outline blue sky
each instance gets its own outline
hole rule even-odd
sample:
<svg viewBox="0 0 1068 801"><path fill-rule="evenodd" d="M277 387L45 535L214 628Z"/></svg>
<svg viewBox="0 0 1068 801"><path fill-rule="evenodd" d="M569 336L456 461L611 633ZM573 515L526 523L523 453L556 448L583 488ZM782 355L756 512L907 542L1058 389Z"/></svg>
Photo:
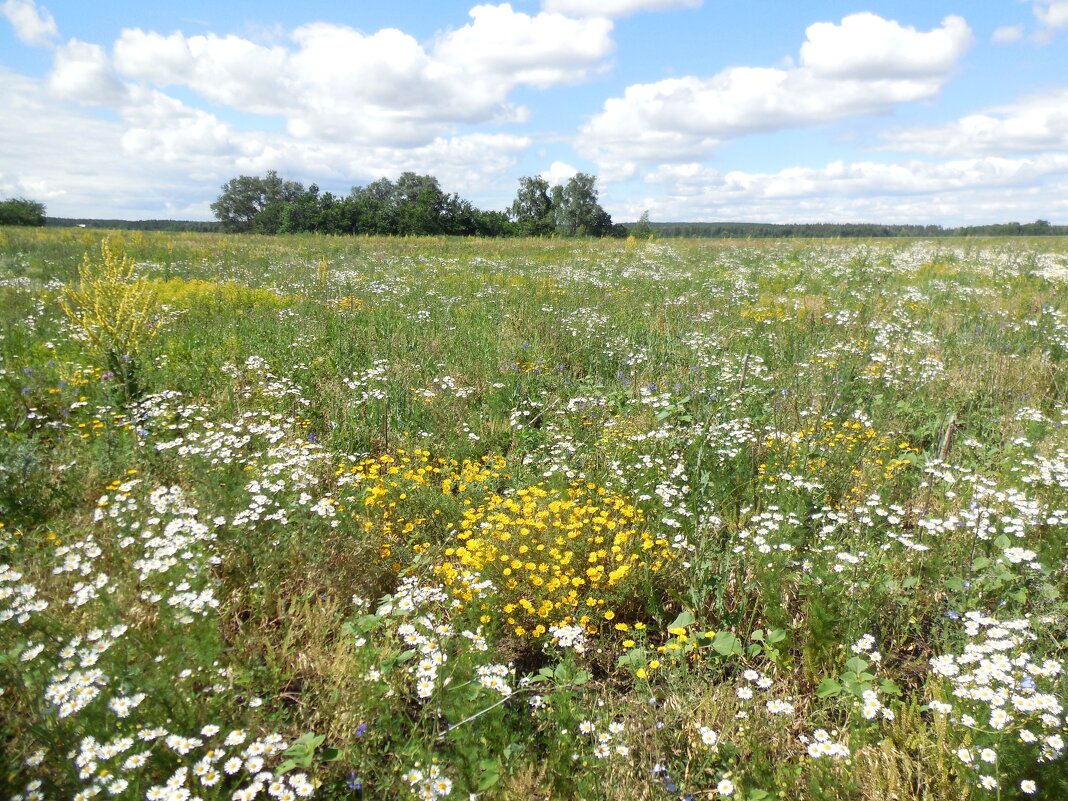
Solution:
<svg viewBox="0 0 1068 801"><path fill-rule="evenodd" d="M1068 224L1068 0L784 3L779 0L522 0L509 4L304 2L141 4L0 0L0 100L8 111L0 123L0 196L21 195L44 201L53 216L207 219L221 183L238 174L263 174L269 170L337 192L406 170L435 174L444 186L487 208L506 208L522 175L540 174L561 182L577 170L598 174L602 202L616 220L633 220L647 208L653 220L866 221L955 224L1043 218Z"/></svg>

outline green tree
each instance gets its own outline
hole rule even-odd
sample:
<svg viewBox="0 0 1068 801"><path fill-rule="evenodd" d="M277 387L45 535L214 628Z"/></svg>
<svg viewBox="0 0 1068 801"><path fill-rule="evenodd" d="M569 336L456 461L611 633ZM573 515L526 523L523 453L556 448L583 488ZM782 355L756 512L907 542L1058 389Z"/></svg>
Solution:
<svg viewBox="0 0 1068 801"><path fill-rule="evenodd" d="M0 202L0 225L39 226L45 225L45 207L43 203L38 202L23 198L10 198Z"/></svg>
<svg viewBox="0 0 1068 801"><path fill-rule="evenodd" d="M511 207L511 213L519 233L532 236L539 236L553 233L556 227L553 203L550 197L548 181L539 176L520 177L517 196Z"/></svg>
<svg viewBox="0 0 1068 801"><path fill-rule="evenodd" d="M637 223L630 232L638 239L651 239L653 235L653 230L650 223L649 214L649 210L645 210L640 217Z"/></svg>
<svg viewBox="0 0 1068 801"><path fill-rule="evenodd" d="M222 192L216 202L211 204L211 210L227 231L255 231L263 233L277 233L281 226L284 207L298 198L304 191L303 186L296 182L282 180L275 171L270 171L265 178L253 176L237 176L223 185Z"/></svg>
<svg viewBox="0 0 1068 801"><path fill-rule="evenodd" d="M283 204L280 225L278 229L278 233L295 233L320 230L320 204L319 187L313 183L302 193L291 201Z"/></svg>
<svg viewBox="0 0 1068 801"><path fill-rule="evenodd" d="M583 173L579 173L574 176L557 192L554 186L553 199L557 230L571 236L611 236L613 227L611 217L599 204L595 176Z"/></svg>

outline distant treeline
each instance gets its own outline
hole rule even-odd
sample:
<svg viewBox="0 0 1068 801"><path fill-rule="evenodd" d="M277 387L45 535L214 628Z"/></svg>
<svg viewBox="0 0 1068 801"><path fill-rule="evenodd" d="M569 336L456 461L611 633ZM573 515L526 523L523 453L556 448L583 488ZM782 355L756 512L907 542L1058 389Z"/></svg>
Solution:
<svg viewBox="0 0 1068 801"><path fill-rule="evenodd" d="M404 172L394 181L383 177L365 186L353 187L348 195L341 196L321 191L318 186L283 179L273 170L264 177L241 175L227 182L211 208L225 231L270 234L302 233L391 235L437 235L494 237L524 235L602 236L627 236L627 229L615 224L599 204L595 176L578 173L562 186L551 187L543 177L522 177L516 200L508 212L481 210L457 194L444 192L435 176Z"/></svg>
<svg viewBox="0 0 1068 801"><path fill-rule="evenodd" d="M75 218L46 217L44 224L48 227L78 227L128 230L191 232L214 232L222 230L220 223L212 221L192 221L151 219L147 220L93 219Z"/></svg>
<svg viewBox="0 0 1068 801"><path fill-rule="evenodd" d="M634 233L653 232L657 237L672 238L836 238L1004 236L1068 236L1068 226L1054 226L1044 219L1024 224L1016 222L975 226L949 227L926 225L839 224L833 223L793 224L743 223L724 222L720 223L657 222L637 223L624 224Z"/></svg>

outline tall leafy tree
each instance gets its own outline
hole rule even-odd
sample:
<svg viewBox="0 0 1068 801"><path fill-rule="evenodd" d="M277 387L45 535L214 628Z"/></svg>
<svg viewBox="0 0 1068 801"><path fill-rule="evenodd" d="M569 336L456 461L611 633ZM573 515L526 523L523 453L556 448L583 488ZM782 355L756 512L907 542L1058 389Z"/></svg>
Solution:
<svg viewBox="0 0 1068 801"><path fill-rule="evenodd" d="M527 235L536 236L552 234L556 226L553 213L553 203L549 194L550 188L547 180L538 175L519 178L519 189L511 207L511 214L516 223L517 232Z"/></svg>
<svg viewBox="0 0 1068 801"><path fill-rule="evenodd" d="M227 231L258 231L264 233L275 233L280 229L283 207L301 195L304 190L300 183L282 180L275 171L270 171L265 178L253 176L238 176L224 184L220 196L211 206L213 213Z"/></svg>
<svg viewBox="0 0 1068 801"><path fill-rule="evenodd" d="M613 234L611 217L599 204L595 176L583 173L577 173L557 192L553 196L557 228L560 232L573 236L606 236Z"/></svg>

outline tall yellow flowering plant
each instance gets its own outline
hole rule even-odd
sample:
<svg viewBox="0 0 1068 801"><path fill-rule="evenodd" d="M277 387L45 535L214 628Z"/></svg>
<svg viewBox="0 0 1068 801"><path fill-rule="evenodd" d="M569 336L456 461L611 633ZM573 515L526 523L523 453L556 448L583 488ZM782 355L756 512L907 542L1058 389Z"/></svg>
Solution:
<svg viewBox="0 0 1068 801"><path fill-rule="evenodd" d="M136 266L132 258L126 255L121 241L108 238L101 241L101 259L96 261L87 251L79 268L77 285L64 286L61 307L74 327L81 332L90 344L104 355L108 369L121 379L123 388L128 398L138 395L136 376L137 358L141 350L157 334L154 318L154 296L148 283L136 280L134 276Z"/></svg>

